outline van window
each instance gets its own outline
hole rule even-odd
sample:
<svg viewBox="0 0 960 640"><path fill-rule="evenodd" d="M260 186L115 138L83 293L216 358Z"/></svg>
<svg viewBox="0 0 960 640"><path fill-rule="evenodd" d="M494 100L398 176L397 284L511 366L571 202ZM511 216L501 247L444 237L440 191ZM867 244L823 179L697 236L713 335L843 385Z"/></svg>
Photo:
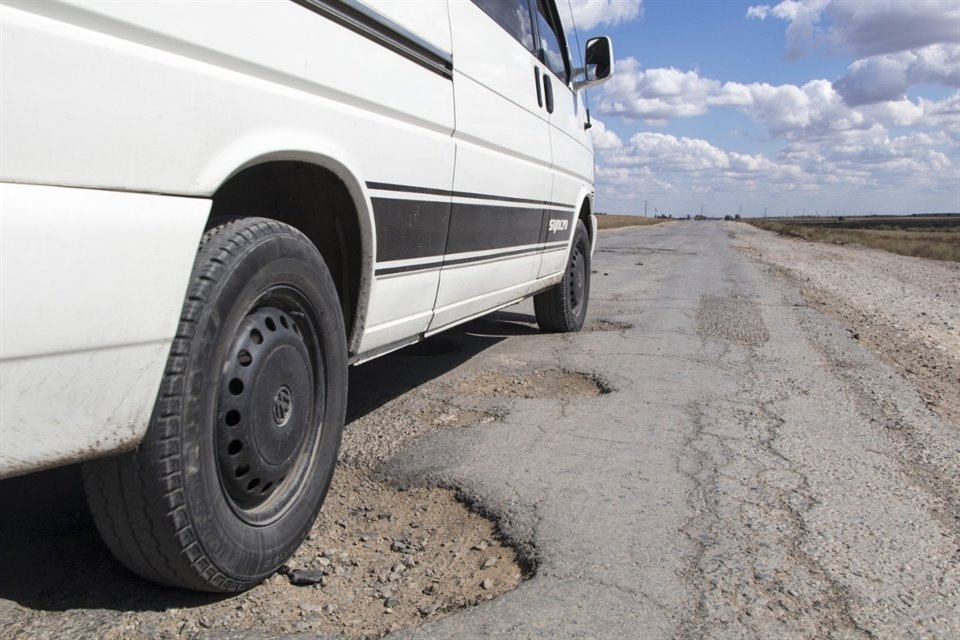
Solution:
<svg viewBox="0 0 960 640"><path fill-rule="evenodd" d="M566 62L565 49L561 44L564 36L552 16L546 0L537 0L537 19L540 41L540 47L542 54L542 61L560 78L565 82L569 81L569 76Z"/></svg>
<svg viewBox="0 0 960 640"><path fill-rule="evenodd" d="M533 31L529 5L527 0L472 0L474 4L482 10L525 47L529 51L535 51Z"/></svg>

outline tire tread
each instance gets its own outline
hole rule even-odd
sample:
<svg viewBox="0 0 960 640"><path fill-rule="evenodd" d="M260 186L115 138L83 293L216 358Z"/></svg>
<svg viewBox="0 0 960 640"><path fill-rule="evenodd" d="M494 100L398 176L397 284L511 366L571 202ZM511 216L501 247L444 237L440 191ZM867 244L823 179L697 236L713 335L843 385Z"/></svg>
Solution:
<svg viewBox="0 0 960 640"><path fill-rule="evenodd" d="M218 592L237 592L253 586L257 582L238 580L222 574L208 558L184 505L179 435L187 387L186 370L205 304L210 301L217 286L229 272L231 263L235 263L261 239L279 233L311 246L309 241L296 230L275 221L259 218L239 218L207 231L200 242L192 276L166 366L146 438L136 450L128 454L91 461L83 465L83 483L92 515L105 542L120 562L139 575L159 584Z"/></svg>

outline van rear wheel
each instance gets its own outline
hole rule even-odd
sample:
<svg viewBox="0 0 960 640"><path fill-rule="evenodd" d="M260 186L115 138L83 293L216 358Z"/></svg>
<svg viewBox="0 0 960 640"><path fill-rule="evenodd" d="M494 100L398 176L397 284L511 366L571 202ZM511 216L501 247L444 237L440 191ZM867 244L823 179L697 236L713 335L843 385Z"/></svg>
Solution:
<svg viewBox="0 0 960 640"><path fill-rule="evenodd" d="M584 324L589 300L591 267L590 242L584 222L577 220L571 250L562 280L554 287L533 297L536 320L540 329L545 332L578 332Z"/></svg>
<svg viewBox="0 0 960 640"><path fill-rule="evenodd" d="M268 219L246 218L215 227L203 235L181 318L147 435L136 451L84 465L84 485L96 525L113 554L133 572L160 584L205 591L234 592L250 588L270 575L296 550L311 528L332 480L345 415L347 374L345 334L337 291L321 256L307 238L289 226Z"/></svg>

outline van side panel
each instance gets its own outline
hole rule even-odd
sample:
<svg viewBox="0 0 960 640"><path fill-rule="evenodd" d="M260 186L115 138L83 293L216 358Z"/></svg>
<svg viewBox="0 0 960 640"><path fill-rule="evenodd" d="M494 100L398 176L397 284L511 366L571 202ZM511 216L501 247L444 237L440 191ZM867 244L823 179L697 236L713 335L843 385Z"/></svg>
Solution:
<svg viewBox="0 0 960 640"><path fill-rule="evenodd" d="M88 433L75 438L85 457L133 444L144 432L168 345L125 334L123 327L144 327L153 316L166 322L177 317L211 196L226 179L251 164L286 159L312 161L355 177L357 209L370 217L359 226L372 231L364 247L370 296L360 350L372 350L399 335L425 331L430 319L440 273L372 280L379 258L376 216L402 226L416 212L381 206L370 197L366 184L382 182L450 192L455 158L452 79L332 20L307 2L217 2L115 1L97 2L6 0L0 6L0 72L5 86L0 94L0 183L82 188L83 192L107 194L125 192L187 196L194 216L173 246L157 240L162 256L142 248L154 225L178 220L174 198L158 200L155 220L137 206L58 206L52 214L63 222L55 225L26 209L3 242L35 249L40 245L89 248L94 233L100 243L124 247L112 264L148 289L160 280L180 292L174 299L163 298L163 315L151 307L114 306L108 329L118 331L115 344L90 344L85 333L67 323L46 334L66 354L85 353L56 360L19 346L17 357L4 363L4 398L26 393L18 379L49 392L51 386L98 392L103 406L72 410L74 395L34 413L32 422L56 433ZM69 252L51 257L60 281L48 298L46 316L76 317L58 290L98 294L98 283L87 270L70 268L88 258ZM3 454L15 456L18 471L75 459L80 454L37 438L29 451L11 450L10 420L21 408L4 409ZM445 2L420 24L438 51L450 42ZM20 337L8 329L9 296L3 292L4 335L20 345ZM138 393L111 416L103 415L135 385ZM404 11L395 9L391 20L403 30ZM27 262L39 270L40 250ZM58 372L82 371L82 381ZM26 394L23 402L37 402L38 396Z"/></svg>
<svg viewBox="0 0 960 640"><path fill-rule="evenodd" d="M176 328L194 256L208 214L209 200L30 185L0 184L0 302L3 314L0 335L0 477L135 445L144 434Z"/></svg>
<svg viewBox="0 0 960 640"><path fill-rule="evenodd" d="M449 242L431 331L524 296L536 279L541 260L544 211L549 207L552 182L549 124L541 96L538 101L538 63L531 52L472 2L451 2L450 7L455 67L457 161Z"/></svg>

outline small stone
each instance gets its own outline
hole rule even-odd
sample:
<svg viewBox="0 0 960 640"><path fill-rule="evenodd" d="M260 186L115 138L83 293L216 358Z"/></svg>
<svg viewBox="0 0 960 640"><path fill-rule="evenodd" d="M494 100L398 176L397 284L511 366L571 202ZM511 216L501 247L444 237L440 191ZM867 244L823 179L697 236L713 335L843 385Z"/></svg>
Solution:
<svg viewBox="0 0 960 640"><path fill-rule="evenodd" d="M427 605L419 607L418 610L422 617L427 617L434 614L441 606L439 602L434 602Z"/></svg>
<svg viewBox="0 0 960 640"><path fill-rule="evenodd" d="M325 567L330 565L331 563L330 559L320 556L322 557L317 558L317 563L320 565Z"/></svg>
<svg viewBox="0 0 960 640"><path fill-rule="evenodd" d="M402 563L396 563L392 568L392 572L397 573L401 573L407 569L407 566Z"/></svg>
<svg viewBox="0 0 960 640"><path fill-rule="evenodd" d="M336 613L337 609L336 608L332 603L327 603L323 608L323 612L328 614L332 614Z"/></svg>
<svg viewBox="0 0 960 640"><path fill-rule="evenodd" d="M486 550L489 546L487 542L485 541L481 541L481 542L474 544L471 548L471 550L482 551Z"/></svg>
<svg viewBox="0 0 960 640"><path fill-rule="evenodd" d="M347 527L347 523L344 519L339 519L335 521L335 524L345 529Z"/></svg>
<svg viewBox="0 0 960 640"><path fill-rule="evenodd" d="M395 608L399 603L398 599L394 597L391 597L384 600L384 606L389 609Z"/></svg>
<svg viewBox="0 0 960 640"><path fill-rule="evenodd" d="M487 578L482 581L481 586L484 590L488 590L492 589L494 585L494 581L489 578Z"/></svg>
<svg viewBox="0 0 960 640"><path fill-rule="evenodd" d="M483 563L481 568L484 569L490 568L496 566L498 559L497 557L488 557Z"/></svg>
<svg viewBox="0 0 960 640"><path fill-rule="evenodd" d="M301 613L310 614L319 614L323 612L323 606L306 603L299 605Z"/></svg>
<svg viewBox="0 0 960 640"><path fill-rule="evenodd" d="M297 586L305 586L317 584L321 582L324 576L323 571L314 570L296 569L294 570L290 570L287 574L290 584Z"/></svg>

